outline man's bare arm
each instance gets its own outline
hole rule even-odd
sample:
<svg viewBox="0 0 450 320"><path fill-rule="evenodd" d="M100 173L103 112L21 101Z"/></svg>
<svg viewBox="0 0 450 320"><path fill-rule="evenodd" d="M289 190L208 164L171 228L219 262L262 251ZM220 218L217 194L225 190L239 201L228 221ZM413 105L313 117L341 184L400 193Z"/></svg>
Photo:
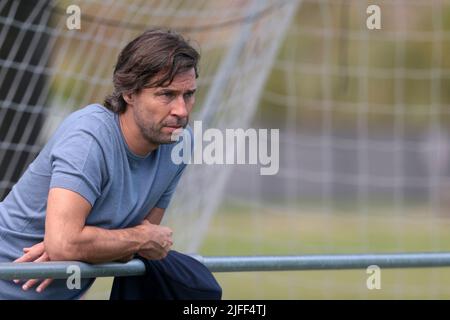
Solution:
<svg viewBox="0 0 450 320"><path fill-rule="evenodd" d="M156 207L154 207L149 213L145 219L149 221L152 224L159 225L161 222L164 215L165 209Z"/></svg>
<svg viewBox="0 0 450 320"><path fill-rule="evenodd" d="M139 226L117 230L111 230L85 225L86 219L90 212L91 206L87 200L77 193L61 188L52 188L49 193L48 199L44 242L46 251L51 260L74 260L95 263L114 261L139 252L144 252L147 259L159 259L165 257L172 243L172 232L169 228L152 224L146 218Z"/></svg>

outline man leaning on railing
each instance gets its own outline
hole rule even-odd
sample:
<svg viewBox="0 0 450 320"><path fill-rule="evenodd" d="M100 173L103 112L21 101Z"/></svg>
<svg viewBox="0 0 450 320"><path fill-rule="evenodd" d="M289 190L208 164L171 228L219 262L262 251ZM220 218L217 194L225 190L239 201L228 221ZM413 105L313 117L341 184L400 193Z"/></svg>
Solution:
<svg viewBox="0 0 450 320"><path fill-rule="evenodd" d="M185 167L186 163L176 164L171 161L172 135L187 127L189 115L194 105L199 54L181 35L166 30L154 29L145 32L126 45L120 54L113 75L114 90L105 100L104 104L91 104L69 115L63 122L5 199L0 204L0 262L39 262L55 260L76 260L91 263L114 261L127 261L137 254L147 259L160 259L165 257L172 245L172 231L167 227L159 225ZM65 280L32 280L23 279L14 281L0 280L0 299L80 299L95 279L81 279L81 290L68 290Z"/></svg>

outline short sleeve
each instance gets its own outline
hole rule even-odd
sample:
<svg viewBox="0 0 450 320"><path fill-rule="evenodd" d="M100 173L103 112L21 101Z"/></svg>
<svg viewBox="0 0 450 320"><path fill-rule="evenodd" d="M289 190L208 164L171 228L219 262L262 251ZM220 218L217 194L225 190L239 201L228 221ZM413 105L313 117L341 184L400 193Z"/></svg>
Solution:
<svg viewBox="0 0 450 320"><path fill-rule="evenodd" d="M52 174L50 184L50 188L58 187L70 190L81 195L93 206L97 198L100 196L106 169L105 157L99 142L91 133L81 130L75 130L66 135L60 141L56 142L52 149L50 159L51 160Z"/></svg>

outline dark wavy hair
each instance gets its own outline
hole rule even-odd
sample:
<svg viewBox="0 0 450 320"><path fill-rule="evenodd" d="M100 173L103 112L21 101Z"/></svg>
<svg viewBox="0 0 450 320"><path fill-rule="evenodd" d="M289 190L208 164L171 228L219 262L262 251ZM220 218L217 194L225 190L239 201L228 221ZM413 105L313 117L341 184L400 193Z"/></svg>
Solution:
<svg viewBox="0 0 450 320"><path fill-rule="evenodd" d="M144 88L163 86L170 85L176 75L187 71L194 68L196 77L198 77L198 64L200 55L183 36L173 31L159 28L157 29L149 29L126 45L119 55L114 71L113 76L114 91L106 97L104 103L105 107L114 112L119 114L125 112L127 104L123 98L123 94L128 93L138 93Z"/></svg>

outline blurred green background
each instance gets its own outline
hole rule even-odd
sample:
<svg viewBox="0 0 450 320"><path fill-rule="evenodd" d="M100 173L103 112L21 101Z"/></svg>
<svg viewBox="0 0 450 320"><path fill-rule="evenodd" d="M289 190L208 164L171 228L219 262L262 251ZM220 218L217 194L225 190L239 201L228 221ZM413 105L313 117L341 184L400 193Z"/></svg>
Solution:
<svg viewBox="0 0 450 320"><path fill-rule="evenodd" d="M224 205L221 211L215 215L199 254L206 256L248 255L249 251L256 255L275 255L383 252L396 252L399 247L402 252L427 252L434 251L434 241L438 241L448 250L450 246L450 219L443 218L430 224L429 218L423 214L422 208L412 208L407 216L395 222L403 227L400 232L396 224L392 224L392 213L387 209L375 209L367 220L354 212L342 212L338 215L326 216L312 209L309 214L303 214L299 217L287 215L283 212L268 208L259 214L258 231L261 237L255 237L255 220L248 212L251 208ZM412 269L381 269L381 290L368 290L366 286L368 275L365 270L260 272L215 273L216 278L222 286L224 299L450 299L450 268L414 268ZM107 299L113 278L99 278L87 294L86 299ZM316 250L323 245L325 232L332 232L334 250ZM437 239L433 236L434 232L439 235ZM362 225L366 225L365 230L360 229Z"/></svg>

